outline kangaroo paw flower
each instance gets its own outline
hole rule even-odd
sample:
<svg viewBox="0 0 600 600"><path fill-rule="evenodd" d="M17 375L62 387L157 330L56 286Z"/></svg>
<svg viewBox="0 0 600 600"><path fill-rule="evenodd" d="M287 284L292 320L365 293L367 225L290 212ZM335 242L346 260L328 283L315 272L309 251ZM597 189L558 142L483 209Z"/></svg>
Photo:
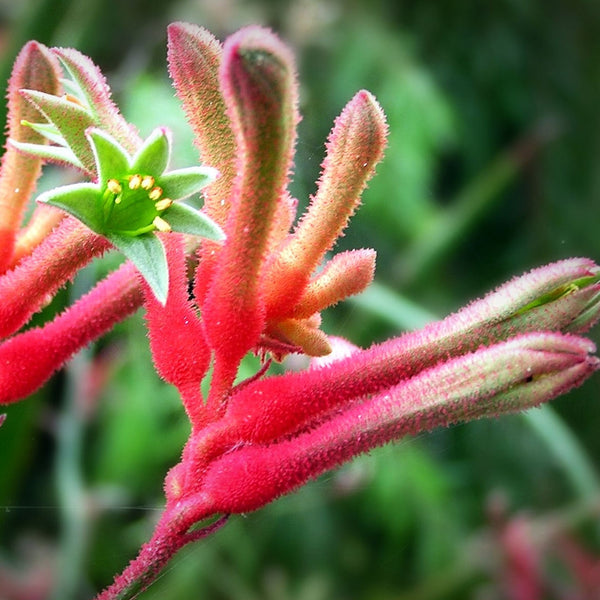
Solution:
<svg viewBox="0 0 600 600"><path fill-rule="evenodd" d="M170 151L170 141L165 129L156 129L132 157L113 137L98 129L92 128L86 131L86 138L93 151L98 182L76 184L60 187L41 194L37 201L62 209L81 221L93 231L109 239L112 244L134 263L159 300L165 303L168 289L168 272L164 250L159 238L153 233L173 231L216 239L223 238L220 228L203 213L183 204L173 203L195 194L216 177L216 170L206 167L193 167L166 172Z"/></svg>

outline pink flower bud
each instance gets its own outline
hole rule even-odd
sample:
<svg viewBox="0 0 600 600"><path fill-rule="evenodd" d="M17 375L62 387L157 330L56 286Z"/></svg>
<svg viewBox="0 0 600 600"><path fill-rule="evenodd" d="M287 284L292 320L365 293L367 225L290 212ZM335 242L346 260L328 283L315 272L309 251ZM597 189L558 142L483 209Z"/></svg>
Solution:
<svg viewBox="0 0 600 600"><path fill-rule="evenodd" d="M548 400L580 384L599 367L598 358L589 355L595 348L589 340L552 333L536 333L525 335L448 361L425 371L411 379L371 397L367 397L309 431L272 444L245 446L224 455L211 464L198 490L215 512L232 513L254 510L358 454L402 436L465 420L519 411Z"/></svg>

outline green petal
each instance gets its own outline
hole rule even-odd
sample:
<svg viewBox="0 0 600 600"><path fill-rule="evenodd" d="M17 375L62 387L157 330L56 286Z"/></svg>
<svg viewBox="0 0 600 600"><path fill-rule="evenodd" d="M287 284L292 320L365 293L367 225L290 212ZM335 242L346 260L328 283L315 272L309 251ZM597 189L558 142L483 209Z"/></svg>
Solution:
<svg viewBox="0 0 600 600"><path fill-rule="evenodd" d="M189 168L175 170L162 175L158 180L158 183L163 190L163 195L174 200L186 198L198 192L204 187L214 181L218 175L218 171L210 167L191 167Z"/></svg>
<svg viewBox="0 0 600 600"><path fill-rule="evenodd" d="M221 228L211 219L203 213L193 208L181 203L174 203L165 213L164 218L169 224L174 231L198 236L215 240L223 240L225 236Z"/></svg>
<svg viewBox="0 0 600 600"><path fill-rule="evenodd" d="M101 211L99 209L99 201L100 191L96 186L88 183L81 183L57 188L41 194L37 199L38 202L44 203L61 209L67 212L82 222L91 229L98 233L103 233L103 219Z"/></svg>
<svg viewBox="0 0 600 600"><path fill-rule="evenodd" d="M169 160L170 150L170 144L169 133L166 128L156 128L150 135L136 154L133 159L131 166L131 173L149 174L158 177L166 168Z"/></svg>
<svg viewBox="0 0 600 600"><path fill-rule="evenodd" d="M169 277L165 251L161 242L155 234L147 234L134 237L108 233L107 237L115 247L127 257L136 267L141 275L145 280L158 300L164 305L167 298L169 282Z"/></svg>
<svg viewBox="0 0 600 600"><path fill-rule="evenodd" d="M51 142L62 146L66 146L66 142L56 127L56 126L50 123L34 123L22 119L21 124L39 133Z"/></svg>
<svg viewBox="0 0 600 600"><path fill-rule="evenodd" d="M95 167L93 154L84 133L86 129L94 125L93 117L85 108L71 101L49 94L33 90L21 90L22 95L41 111L48 120L56 126L68 145L86 170L93 172Z"/></svg>
<svg viewBox="0 0 600 600"><path fill-rule="evenodd" d="M95 156L98 172L98 178L103 186L111 178L117 179L122 178L128 173L129 165L129 156L125 149L111 136L106 132L96 128L92 128L85 133L89 141Z"/></svg>
<svg viewBox="0 0 600 600"><path fill-rule="evenodd" d="M27 154L41 158L46 161L53 162L65 165L70 165L80 170L86 171L86 169L69 148L61 146L51 146L44 144L35 144L19 142L9 138L8 143L20 151Z"/></svg>

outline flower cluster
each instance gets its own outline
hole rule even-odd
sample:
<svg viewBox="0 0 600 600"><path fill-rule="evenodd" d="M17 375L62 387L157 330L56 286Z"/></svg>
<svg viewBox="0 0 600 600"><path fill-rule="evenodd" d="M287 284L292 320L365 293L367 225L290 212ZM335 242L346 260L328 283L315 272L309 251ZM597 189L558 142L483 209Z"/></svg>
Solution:
<svg viewBox="0 0 600 600"><path fill-rule="evenodd" d="M208 32L192 25L177 23L169 27L169 70L190 123L205 167L168 171L169 135L159 128L143 143L119 115L98 70L76 51L27 45L17 63L11 83L11 142L3 160L0 185L31 191L42 159L75 165L92 180L46 192L27 229L19 230L22 197L15 198L1 235L0 320L0 403L15 402L35 390L78 349L144 304L154 365L160 376L178 388L192 428L180 462L171 469L165 481L166 507L152 538L100 599L124 598L147 585L181 547L215 530L231 514L254 510L362 452L402 436L464 420L518 411L548 400L583 382L599 367L592 342L577 335L594 325L600 312L600 268L588 259L572 259L530 271L439 323L364 350L339 341L320 330L320 311L363 289L372 281L376 252L367 248L328 256L360 202L360 195L383 155L387 131L384 113L371 93L360 90L344 108L331 130L318 188L304 215L296 222L295 201L288 192L298 116L295 66L289 50L272 32L255 26L242 29L221 44ZM18 332L30 317L77 269L112 245L132 259L44 327ZM268 363L292 352L329 359L298 373L267 375ZM250 351L262 356L264 364L251 380L236 384L239 363ZM176 201L202 189L205 201L202 212ZM71 82L61 95L57 57L71 73ZM208 398L202 396L201 382L210 375Z"/></svg>

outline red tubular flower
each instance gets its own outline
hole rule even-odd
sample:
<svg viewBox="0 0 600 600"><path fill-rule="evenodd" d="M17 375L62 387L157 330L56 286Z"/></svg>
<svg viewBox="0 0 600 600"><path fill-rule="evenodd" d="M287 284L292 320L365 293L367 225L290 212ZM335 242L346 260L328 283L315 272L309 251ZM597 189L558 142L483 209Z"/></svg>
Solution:
<svg viewBox="0 0 600 600"><path fill-rule="evenodd" d="M206 342L202 324L187 294L187 280L184 241L180 236L168 235L164 237L171 280L166 304L163 307L145 283L146 299L146 318L155 367L160 376L178 388L192 425L197 426L202 423L204 416L204 406L200 390L200 384L208 369L210 360L210 351ZM177 348L177 360L174 360L173 348ZM168 338L169 344L163 342Z"/></svg>
<svg viewBox="0 0 600 600"><path fill-rule="evenodd" d="M35 42L30 42L22 50L16 60L8 86L8 134L11 138L27 143L43 143L43 137L21 122L26 121L39 121L39 112L21 97L19 90L23 88L33 88L52 94L59 93L59 77L57 60L45 47ZM32 194L41 171L41 162L39 158L22 155L12 147L8 147L3 155L0 173L0 275L10 265L13 255L16 236L21 223L26 204Z"/></svg>
<svg viewBox="0 0 600 600"><path fill-rule="evenodd" d="M276 37L262 29L251 27L242 30L226 41L220 71L221 88L238 147L237 174L232 192L231 208L224 227L228 242L220 252L212 281L202 308L204 315L211 315L206 321L206 334L215 354L215 371L210 401L220 403L233 382L241 358L257 344L264 327L265 313L260 284L261 268L264 262L273 218L277 211L277 204L284 195L291 166L296 124L298 120L295 77L292 56Z"/></svg>
<svg viewBox="0 0 600 600"><path fill-rule="evenodd" d="M28 321L34 312L40 310L56 292L95 256L100 255L110 247L106 239L92 233L84 225L67 217L30 255L22 260L14 269L0 278L0 297L4 300L0 304L0 338L7 337L15 332Z"/></svg>
<svg viewBox="0 0 600 600"><path fill-rule="evenodd" d="M168 52L169 70L189 122L193 130L202 162L208 165L219 165L219 178L204 190L204 211L220 225L224 226L231 207L231 194L236 174L236 149L234 135L220 87L219 75L222 58L222 47L219 41L204 28L185 23L173 23L168 28ZM204 300L221 246L205 239L199 249L200 258L194 291L198 304Z"/></svg>
<svg viewBox="0 0 600 600"><path fill-rule="evenodd" d="M596 349L589 340L558 334L545 333L526 335L461 356L424 371L408 381L371 396L366 389L357 403L304 433L269 445L249 445L230 452L212 462L197 490L203 504L208 504L214 512L234 513L254 510L358 454L394 439L460 421L515 412L541 403L578 385L600 366L598 359L589 354Z"/></svg>
<svg viewBox="0 0 600 600"><path fill-rule="evenodd" d="M110 275L68 309L51 322L42 327L30 329L11 338L0 344L0 404L10 403L21 399L32 393L46 382L48 378L80 349L90 342L108 331L117 323L136 311L142 303L142 294L132 264L126 264Z"/></svg>

